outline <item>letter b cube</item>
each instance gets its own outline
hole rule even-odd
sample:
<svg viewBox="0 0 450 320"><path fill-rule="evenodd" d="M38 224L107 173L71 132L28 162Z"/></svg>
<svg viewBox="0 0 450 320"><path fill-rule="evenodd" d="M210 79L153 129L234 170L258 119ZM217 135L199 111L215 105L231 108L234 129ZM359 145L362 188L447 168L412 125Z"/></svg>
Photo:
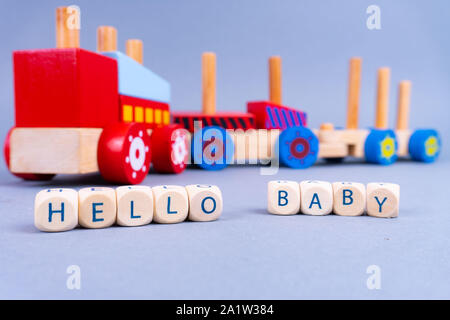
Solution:
<svg viewBox="0 0 450 320"><path fill-rule="evenodd" d="M283 215L293 215L299 213L300 207L300 192L299 183L292 181L270 181L268 184L268 212L272 214Z"/></svg>
<svg viewBox="0 0 450 320"><path fill-rule="evenodd" d="M333 212L338 215L345 216L358 216L363 214L365 209L366 203L366 192L364 184L351 182L336 182L332 184L333 188L333 193L334 197L333 206Z"/></svg>

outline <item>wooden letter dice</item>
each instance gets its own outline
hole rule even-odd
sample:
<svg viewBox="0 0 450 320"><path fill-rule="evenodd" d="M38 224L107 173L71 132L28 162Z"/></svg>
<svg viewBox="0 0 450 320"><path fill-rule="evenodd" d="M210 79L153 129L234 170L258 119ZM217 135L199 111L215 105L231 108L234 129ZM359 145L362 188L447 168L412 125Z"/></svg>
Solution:
<svg viewBox="0 0 450 320"><path fill-rule="evenodd" d="M293 215L299 213L300 207L300 192L299 183L292 181L270 181L268 184L268 212L272 214L283 215Z"/></svg>
<svg viewBox="0 0 450 320"><path fill-rule="evenodd" d="M305 214L312 215L326 215L332 213L333 201L333 192L331 183L323 181L303 181L300 183L301 197L301 212Z"/></svg>
<svg viewBox="0 0 450 320"><path fill-rule="evenodd" d="M163 186L157 186L152 188L153 192L154 200L154 212L153 221L160 223L178 223L183 221L187 218L189 205L187 192L185 188L180 186L170 185Z"/></svg>
<svg viewBox="0 0 450 320"><path fill-rule="evenodd" d="M399 208L400 187L398 184L386 183L369 183L367 186L367 211L368 215L377 217L390 218L398 216Z"/></svg>
<svg viewBox="0 0 450 320"><path fill-rule="evenodd" d="M189 210L188 219L192 221L210 221L217 220L220 216L222 212L223 204L222 194L220 189L216 186L212 185L202 185L198 184L196 185L190 185L186 186L186 190L188 195L189 201Z"/></svg>
<svg viewBox="0 0 450 320"><path fill-rule="evenodd" d="M365 210L366 202L366 190L364 185L360 183L348 182L336 182L332 184L333 188L333 193L334 197L333 206L333 212L338 215L345 216L359 216L363 214Z"/></svg>
<svg viewBox="0 0 450 320"><path fill-rule="evenodd" d="M117 224L121 226L140 226L148 224L153 220L153 194L151 188L147 186L122 186L117 188L116 187L117 207Z"/></svg>
<svg viewBox="0 0 450 320"><path fill-rule="evenodd" d="M37 228L42 231L51 232L66 231L74 229L78 224L78 193L72 189L47 189L41 191L36 195L35 199L34 216L36 229Z"/></svg>
<svg viewBox="0 0 450 320"><path fill-rule="evenodd" d="M86 228L103 228L112 226L116 220L116 194L114 189L103 187L90 187L79 190L79 224Z"/></svg>

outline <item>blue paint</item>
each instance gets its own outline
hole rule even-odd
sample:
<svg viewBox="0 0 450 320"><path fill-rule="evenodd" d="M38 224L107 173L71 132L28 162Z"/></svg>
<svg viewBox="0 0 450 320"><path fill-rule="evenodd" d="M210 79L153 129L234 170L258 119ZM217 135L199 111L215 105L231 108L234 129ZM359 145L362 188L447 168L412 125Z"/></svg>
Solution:
<svg viewBox="0 0 450 320"><path fill-rule="evenodd" d="M269 116L270 122L271 120L272 127L276 127L275 121L273 117L272 111L270 110L273 109L269 106L267 106L266 109L266 111Z"/></svg>
<svg viewBox="0 0 450 320"><path fill-rule="evenodd" d="M54 213L60 213L61 215L61 222L64 222L64 202L61 203L61 210L53 210L52 208L52 204L51 201L48 205L49 209L49 213L48 222L50 223L52 222L52 218Z"/></svg>
<svg viewBox="0 0 450 320"><path fill-rule="evenodd" d="M440 153L441 147L441 141L439 133L433 129L421 129L415 131L411 136L409 142L408 147L410 155L413 160L423 162L430 163L435 161L438 157ZM434 138L437 142L435 148L437 149L432 153L427 155L427 148L426 143L429 138Z"/></svg>
<svg viewBox="0 0 450 320"><path fill-rule="evenodd" d="M99 210L98 211L97 206L102 206L103 204L103 202L99 203L92 203L92 222L100 222L105 220L102 218L97 218L97 214L102 213L103 213L103 210Z"/></svg>
<svg viewBox="0 0 450 320"><path fill-rule="evenodd" d="M168 199L167 210L167 214L176 214L179 212L175 211L171 211L170 206L171 198L169 195Z"/></svg>
<svg viewBox="0 0 450 320"><path fill-rule="evenodd" d="M389 165L393 163L397 160L397 153L398 145L394 131L389 129L387 130L376 129L372 129L366 139L364 147L364 151L367 162L377 164L385 165ZM393 138L395 141L395 150L391 156L387 157L382 153L382 142L387 138Z"/></svg>
<svg viewBox="0 0 450 320"><path fill-rule="evenodd" d="M118 64L119 93L123 95L162 102L166 103L170 103L170 84L165 80L131 58L120 52L116 51L112 52L103 52L104 55L116 60Z"/></svg>
<svg viewBox="0 0 450 320"><path fill-rule="evenodd" d="M201 203L201 207L202 211L206 214L210 214L216 210L216 201L213 197L209 196L203 199ZM205 205L206 200L212 200L213 204L213 206L212 210L208 211L206 210L204 205Z"/></svg>
<svg viewBox="0 0 450 320"><path fill-rule="evenodd" d="M288 198L287 200L288 192L283 190L279 190L278 193L278 206L283 207L281 206L286 206L288 203ZM284 200L284 203L281 203L281 200ZM281 195L283 192L283 196Z"/></svg>
<svg viewBox="0 0 450 320"><path fill-rule="evenodd" d="M215 126L209 126L195 132L191 144L191 152L193 159L193 163L203 169L208 170L219 170L223 169L233 162L234 150L234 144L230 135L225 129ZM208 157L209 151L205 155L203 151L209 143L208 150L215 150L220 147L222 147L222 156Z"/></svg>
<svg viewBox="0 0 450 320"><path fill-rule="evenodd" d="M349 189L344 189L343 192L343 205L351 205L353 202L353 197L352 199L353 191ZM349 201L346 200L349 199ZM346 194L347 193L349 194Z"/></svg>
<svg viewBox="0 0 450 320"><path fill-rule="evenodd" d="M296 126L283 130L280 134L277 142L278 146L280 163L288 167L299 169L308 168L316 162L318 156L319 146L319 142L315 134L308 128L300 126ZM299 138L304 142L309 151L301 158L296 157L291 151L291 144L296 142ZM297 143L295 146L298 151L299 146Z"/></svg>
<svg viewBox="0 0 450 320"><path fill-rule="evenodd" d="M197 184L196 186L199 188L211 188L211 185L205 185Z"/></svg>
<svg viewBox="0 0 450 320"><path fill-rule="evenodd" d="M142 217L140 215L136 215L135 217L134 212L134 201L132 201L134 200L130 201L130 218L133 219L138 219Z"/></svg>
<svg viewBox="0 0 450 320"><path fill-rule="evenodd" d="M379 213L383 212L382 211L382 206L385 202L387 199L387 198L386 196L380 204L380 202L377 196L373 197L375 198L379 206Z"/></svg>
<svg viewBox="0 0 450 320"><path fill-rule="evenodd" d="M309 209L311 209L313 205L318 205L319 209L322 209L320 201L318 196L317 193L314 193L313 197L309 206Z"/></svg>

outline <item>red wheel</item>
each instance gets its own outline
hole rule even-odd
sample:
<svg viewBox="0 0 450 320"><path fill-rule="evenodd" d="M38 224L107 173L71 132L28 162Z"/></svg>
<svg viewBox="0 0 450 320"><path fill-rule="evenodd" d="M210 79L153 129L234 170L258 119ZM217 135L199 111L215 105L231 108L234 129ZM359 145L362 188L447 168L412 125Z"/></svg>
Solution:
<svg viewBox="0 0 450 320"><path fill-rule="evenodd" d="M151 159L150 137L142 124L134 123L128 124L121 123L106 127L100 136L97 153L97 159L100 173L104 179L113 182L129 184L138 184L142 182L148 173Z"/></svg>
<svg viewBox="0 0 450 320"><path fill-rule="evenodd" d="M163 173L182 173L186 168L189 157L189 136L186 130L178 125L170 125L165 127L159 128L153 130L151 140L152 138L153 158L153 166L156 172Z"/></svg>
<svg viewBox="0 0 450 320"><path fill-rule="evenodd" d="M22 179L26 180L35 181L45 181L50 180L56 175L54 174L48 174L26 173L14 173L10 171L10 136L12 132L13 129L10 129L5 139L4 146L4 158L9 171L15 176Z"/></svg>

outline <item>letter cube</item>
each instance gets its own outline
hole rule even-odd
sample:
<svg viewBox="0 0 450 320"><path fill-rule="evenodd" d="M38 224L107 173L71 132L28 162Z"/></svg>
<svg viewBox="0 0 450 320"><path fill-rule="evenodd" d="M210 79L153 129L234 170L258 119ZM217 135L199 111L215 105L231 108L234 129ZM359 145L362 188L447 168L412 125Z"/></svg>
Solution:
<svg viewBox="0 0 450 320"><path fill-rule="evenodd" d="M345 216L359 216L363 214L365 210L366 204L366 190L364 184L352 182L336 182L332 184L333 188L333 193L334 197L333 204L333 212L338 215Z"/></svg>
<svg viewBox="0 0 450 320"><path fill-rule="evenodd" d="M310 215L326 215L331 213L333 204L333 192L331 183L323 181L303 181L300 183L301 199L301 204L300 208L302 213Z"/></svg>
<svg viewBox="0 0 450 320"><path fill-rule="evenodd" d="M35 225L39 230L49 232L67 231L75 228L78 224L78 193L72 189L47 189L39 192L35 198L34 215Z"/></svg>
<svg viewBox="0 0 450 320"><path fill-rule="evenodd" d="M166 185L162 186L157 186L152 188L154 200L154 212L153 221L160 223L178 223L183 221L187 218L189 205L188 200L188 196L185 188L180 186L170 185Z"/></svg>
<svg viewBox="0 0 450 320"><path fill-rule="evenodd" d="M121 226L139 226L149 224L153 218L153 193L151 188L147 186L136 186L123 186L116 188L117 208L117 224Z"/></svg>
<svg viewBox="0 0 450 320"><path fill-rule="evenodd" d="M299 213L300 207L300 192L299 183L292 181L270 181L268 184L268 212L272 214L283 215L293 215Z"/></svg>
<svg viewBox="0 0 450 320"><path fill-rule="evenodd" d="M103 228L112 226L116 220L116 194L114 189L105 187L90 187L79 190L79 221L80 225L86 228Z"/></svg>
<svg viewBox="0 0 450 320"><path fill-rule="evenodd" d="M367 186L367 211L368 215L377 217L390 218L398 216L399 208L400 187L398 184L386 183L369 183Z"/></svg>
<svg viewBox="0 0 450 320"><path fill-rule="evenodd" d="M211 185L204 185L199 184L195 185L190 185L186 186L186 190L188 195L189 201L189 210L188 219L192 221L210 221L217 220L222 213L223 203L222 195L221 191L217 186Z"/></svg>

